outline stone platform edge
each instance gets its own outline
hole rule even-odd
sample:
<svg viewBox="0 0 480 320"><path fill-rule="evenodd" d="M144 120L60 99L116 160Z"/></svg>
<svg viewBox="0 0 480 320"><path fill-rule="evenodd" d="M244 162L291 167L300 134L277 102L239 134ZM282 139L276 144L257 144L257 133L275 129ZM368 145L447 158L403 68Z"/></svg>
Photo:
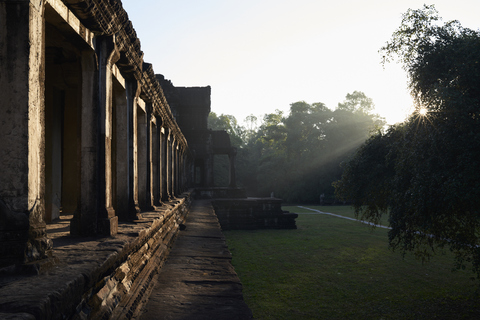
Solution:
<svg viewBox="0 0 480 320"><path fill-rule="evenodd" d="M55 264L39 275L0 275L0 319L108 319L119 304L135 310L136 305L150 285L152 277L161 269L170 251L176 237L189 212L192 200L191 190L175 199L165 203L154 211L141 213L144 219L129 223L119 222L118 234L112 237L83 237L65 236L53 239Z"/></svg>

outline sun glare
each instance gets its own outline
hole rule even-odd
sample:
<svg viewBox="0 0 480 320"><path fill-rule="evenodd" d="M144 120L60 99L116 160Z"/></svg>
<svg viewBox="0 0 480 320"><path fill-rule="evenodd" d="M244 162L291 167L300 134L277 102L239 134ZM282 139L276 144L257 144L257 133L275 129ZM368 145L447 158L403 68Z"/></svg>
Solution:
<svg viewBox="0 0 480 320"><path fill-rule="evenodd" d="M416 121L418 121L418 124L427 122L431 124L433 119L431 118L432 114L430 110L428 108L422 107L417 107L413 115Z"/></svg>
<svg viewBox="0 0 480 320"><path fill-rule="evenodd" d="M420 108L418 112L420 116L426 116L428 112L428 111L427 109L422 107L423 108Z"/></svg>

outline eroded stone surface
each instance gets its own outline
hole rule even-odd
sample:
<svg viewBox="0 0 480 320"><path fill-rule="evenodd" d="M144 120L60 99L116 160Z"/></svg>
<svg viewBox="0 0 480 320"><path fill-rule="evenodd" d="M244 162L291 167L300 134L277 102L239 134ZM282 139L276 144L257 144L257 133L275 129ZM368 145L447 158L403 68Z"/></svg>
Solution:
<svg viewBox="0 0 480 320"><path fill-rule="evenodd" d="M167 256L178 229L178 225L183 222L187 211L184 208L189 206L189 197L184 197L171 206L167 205L158 211L145 213L148 218L134 223L120 223L118 234L114 237L77 237L64 235L66 222L62 220L49 225L50 236L60 236L54 239L54 255L57 262L52 268L46 268L41 275L24 275L6 274L0 277L0 311L3 317L26 319L31 315L37 319L94 319L104 317L109 318L116 306L122 301L139 294L138 287L142 287L160 268Z"/></svg>

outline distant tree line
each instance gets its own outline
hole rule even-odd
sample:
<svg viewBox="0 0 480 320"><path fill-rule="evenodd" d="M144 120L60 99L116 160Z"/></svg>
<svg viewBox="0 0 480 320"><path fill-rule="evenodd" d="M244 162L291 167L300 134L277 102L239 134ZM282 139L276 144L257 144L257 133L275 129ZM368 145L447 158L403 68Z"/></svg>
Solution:
<svg viewBox="0 0 480 320"><path fill-rule="evenodd" d="M247 117L247 126L241 126L233 116L229 115L211 113L209 117L209 128L217 130L222 129L227 131L230 135L232 143L237 149L236 169L239 186L245 187L249 196L268 197L271 193L287 202L308 203L319 203L320 199L326 203L334 203L334 188L331 184L340 178L342 173L341 163L347 160L360 145L374 132L382 129L385 124L384 119L373 113L374 105L371 99L361 92L356 91L346 95L345 101L339 104L335 110L331 110L322 103L309 104L303 101L291 103L289 115L285 115L277 109L275 113L265 114L260 124L255 116ZM218 158L215 162L216 181L224 185L227 180L228 168L227 159Z"/></svg>

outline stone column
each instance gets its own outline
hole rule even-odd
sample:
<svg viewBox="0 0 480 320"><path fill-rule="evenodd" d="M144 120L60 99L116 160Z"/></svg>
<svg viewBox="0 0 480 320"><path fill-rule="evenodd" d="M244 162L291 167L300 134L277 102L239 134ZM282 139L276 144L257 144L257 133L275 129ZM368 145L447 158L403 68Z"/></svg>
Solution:
<svg viewBox="0 0 480 320"><path fill-rule="evenodd" d="M144 144L145 152L144 164L145 166L145 205L143 210L148 211L154 210L152 198L152 159L153 155L152 150L152 140L153 142L152 131L153 126L152 117L152 105L149 101L145 106L146 112L145 118L146 116L145 131L145 146Z"/></svg>
<svg viewBox="0 0 480 320"><path fill-rule="evenodd" d="M183 147L182 149L181 156L180 161L181 159L181 192L182 192L186 191L187 185L187 164L186 151Z"/></svg>
<svg viewBox="0 0 480 320"><path fill-rule="evenodd" d="M129 150L128 127L128 107L127 103L126 92L122 87L114 91L115 95L116 119L116 202L115 207L116 215L122 220L127 220L129 215Z"/></svg>
<svg viewBox="0 0 480 320"><path fill-rule="evenodd" d="M82 52L82 59L81 63L82 67L82 95L81 118L82 127L81 130L81 156L80 195L81 199L79 212L76 212L70 226L70 233L75 235L88 234L97 234L96 201L96 133L96 124L95 120L97 104L95 93L98 81L96 65L96 57L94 51L87 50Z"/></svg>
<svg viewBox="0 0 480 320"><path fill-rule="evenodd" d="M180 180L180 174L181 170L180 163L180 148L178 143L176 143L175 152L175 194L178 195L181 193Z"/></svg>
<svg viewBox="0 0 480 320"><path fill-rule="evenodd" d="M158 207L162 205L161 200L161 117L155 117L151 120L155 122L152 131L152 176L152 186L151 190L152 196L152 202L154 207Z"/></svg>
<svg viewBox="0 0 480 320"><path fill-rule="evenodd" d="M147 163L148 159L147 154L147 138L148 134L147 130L148 126L146 114L139 104L143 104L143 100L138 99L139 103L135 109L136 113L136 127L135 131L136 137L135 141L136 159L135 164L136 170L135 179L136 177L135 192L135 199L138 212L148 210L146 201L147 197Z"/></svg>
<svg viewBox="0 0 480 320"><path fill-rule="evenodd" d="M176 164L175 166L176 147L176 143L175 138L172 134L171 140L170 151L170 178L169 176L170 184L170 196L172 199L176 197L175 190L175 172Z"/></svg>
<svg viewBox="0 0 480 320"><path fill-rule="evenodd" d="M115 212L113 207L112 160L112 78L111 67L119 58L119 53L115 46L115 41L114 36L103 36L95 38L95 50L97 54L98 66L98 101L96 119L97 130L96 143L97 143L96 150L96 186L98 230L100 234L111 235L117 234L118 229L118 217L115 216Z"/></svg>
<svg viewBox="0 0 480 320"><path fill-rule="evenodd" d="M168 129L162 127L161 130L161 178L160 176L161 182L161 199L164 203L169 200L168 189L168 152Z"/></svg>
<svg viewBox="0 0 480 320"><path fill-rule="evenodd" d="M229 170L230 176L229 187L232 188L236 188L236 180L235 161L237 151L236 148L232 148L229 154L228 153L229 159Z"/></svg>
<svg viewBox="0 0 480 320"><path fill-rule="evenodd" d="M168 133L166 141L166 161L165 166L166 164L166 185L167 199L170 200L173 196L171 192L172 188L172 143L173 137L170 129L168 129Z"/></svg>
<svg viewBox="0 0 480 320"><path fill-rule="evenodd" d="M183 148L180 147L178 151L178 191L180 195L184 190L184 186L183 179L184 173L183 154Z"/></svg>
<svg viewBox="0 0 480 320"><path fill-rule="evenodd" d="M45 50L44 37L45 31L44 16L44 2L39 0L23 1L10 1L0 0L0 86L2 90L0 102L0 171L0 237L6 239L0 250L0 267L43 259L47 257L52 247L51 241L46 237L45 210L45 114L44 93L45 71Z"/></svg>
<svg viewBox="0 0 480 320"><path fill-rule="evenodd" d="M186 191L189 185L191 185L191 183L190 179L191 175L189 161L187 150L184 150L183 155L182 153L183 169L183 191Z"/></svg>
<svg viewBox="0 0 480 320"><path fill-rule="evenodd" d="M177 172L178 168L177 163L177 142L175 139L174 142L172 145L172 193L175 198L177 195Z"/></svg>
<svg viewBox="0 0 480 320"><path fill-rule="evenodd" d="M142 217L136 207L135 194L135 158L134 153L135 129L136 125L133 124L136 122L134 115L134 111L137 107L135 102L140 93L138 83L136 79L126 79L127 110L127 137L128 149L127 147L128 169L127 175L128 183L128 210L126 220L136 220Z"/></svg>

